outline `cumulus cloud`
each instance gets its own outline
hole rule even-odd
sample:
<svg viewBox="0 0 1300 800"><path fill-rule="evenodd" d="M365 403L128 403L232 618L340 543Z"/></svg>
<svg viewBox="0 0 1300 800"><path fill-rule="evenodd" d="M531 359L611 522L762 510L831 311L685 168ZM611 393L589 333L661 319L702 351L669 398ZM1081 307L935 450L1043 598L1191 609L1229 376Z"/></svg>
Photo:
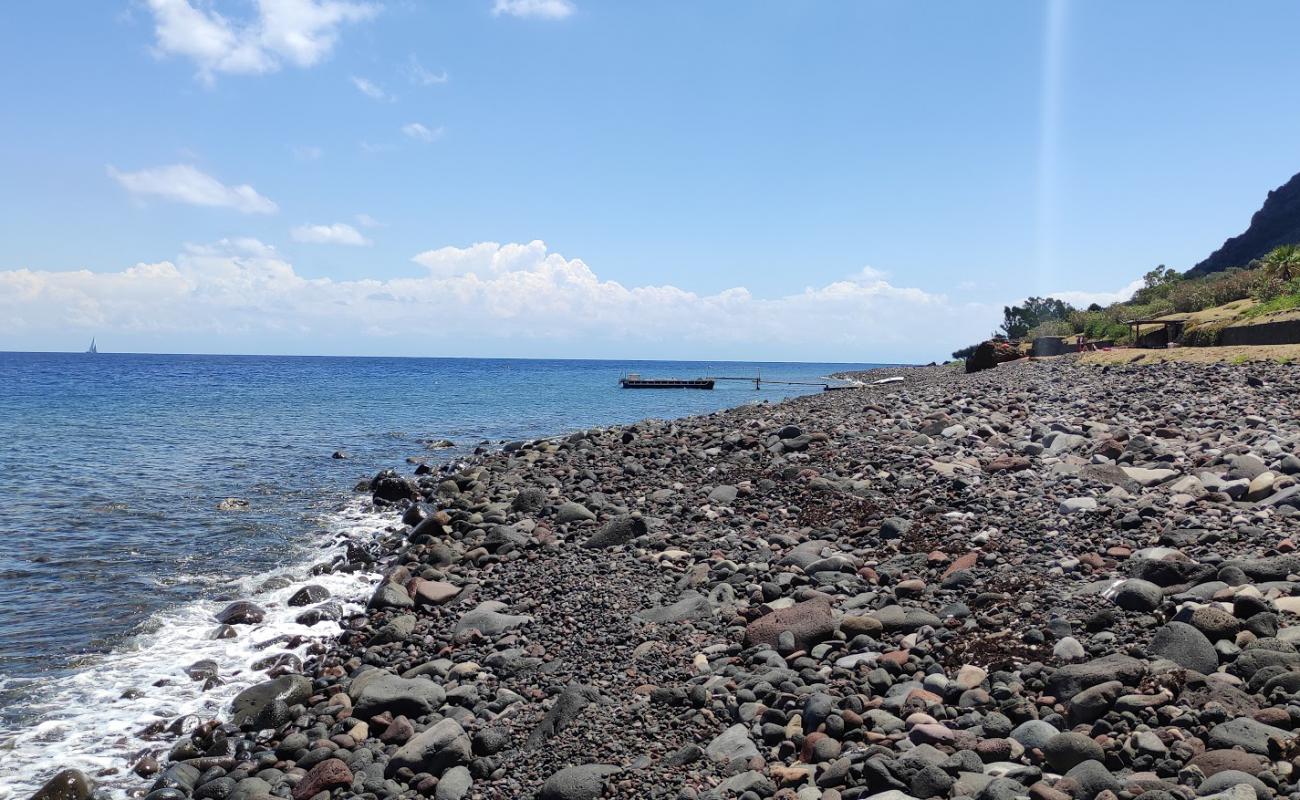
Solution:
<svg viewBox="0 0 1300 800"><path fill-rule="evenodd" d="M383 88L371 81L365 78L356 76L351 76L350 80L355 87L361 92L370 98L381 101L392 101L394 98L386 92Z"/></svg>
<svg viewBox="0 0 1300 800"><path fill-rule="evenodd" d="M293 228L290 232L291 238L295 241L306 243L360 246L370 245L371 241L366 238L354 227L345 223L335 223L327 225L304 225Z"/></svg>
<svg viewBox="0 0 1300 800"><path fill-rule="evenodd" d="M1114 292L1093 292L1073 290L1061 291L1050 293L1046 296L1059 299L1079 308L1084 308L1094 303L1104 306L1114 303L1127 301L1132 298L1133 294L1144 286L1143 280L1139 279Z"/></svg>
<svg viewBox="0 0 1300 800"><path fill-rule="evenodd" d="M217 179L191 165L176 164L128 172L120 171L110 164L107 168L108 174L129 192L138 197L157 197L171 201L201 206L230 208L245 213L274 214L278 209L278 205L248 185L227 186Z"/></svg>
<svg viewBox="0 0 1300 800"><path fill-rule="evenodd" d="M373 353L427 352L428 341L455 342L445 354L607 355L617 357L772 357L827 360L928 359L983 337L996 315L996 309L952 303L948 298L916 288L898 287L871 272L783 296L762 299L741 286L712 294L700 294L670 285L629 286L599 277L584 261L549 251L544 243L510 244L485 243L428 250L414 257L423 274L383 279L338 280L303 277L275 248L250 238L187 247L175 260L134 266L119 272L0 270L0 335L27 341L80 329L104 337L115 331L154 336L160 344L176 334L214 338L233 332L256 336L267 350L295 335L315 344L330 339L363 344Z"/></svg>
<svg viewBox="0 0 1300 800"><path fill-rule="evenodd" d="M418 122L413 122L402 126L401 130L403 134L412 139L424 142L432 142L441 137L443 131L442 127L432 129Z"/></svg>
<svg viewBox="0 0 1300 800"><path fill-rule="evenodd" d="M384 223L370 215L365 213L360 213L355 215L356 221L363 227L369 228L386 227Z"/></svg>
<svg viewBox="0 0 1300 800"><path fill-rule="evenodd" d="M203 0L145 0L153 16L156 36L155 51L161 56L187 57L197 65L199 77L210 83L216 73L261 74L276 71L285 63L300 67L311 67L323 60L335 46L341 26L373 18L380 8L376 4L341 0L255 0L253 15L240 19L224 17Z"/></svg>
<svg viewBox="0 0 1300 800"><path fill-rule="evenodd" d="M576 10L574 4L569 0L495 0L492 11L494 16L506 15L525 18L560 19L568 17Z"/></svg>

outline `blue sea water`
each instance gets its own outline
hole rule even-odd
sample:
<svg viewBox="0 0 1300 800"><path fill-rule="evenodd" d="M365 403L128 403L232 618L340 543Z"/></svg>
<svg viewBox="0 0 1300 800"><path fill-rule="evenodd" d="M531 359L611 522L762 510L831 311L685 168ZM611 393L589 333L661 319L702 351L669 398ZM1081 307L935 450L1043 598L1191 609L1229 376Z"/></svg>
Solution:
<svg viewBox="0 0 1300 800"><path fill-rule="evenodd" d="M19 797L60 766L82 766L110 786L120 783L129 755L149 746L138 733L147 722L212 711L255 677L248 665L283 633L329 634L329 625L298 631L284 600L294 587L267 587L269 575L303 581L306 567L343 533L374 532L383 524L355 498L354 485L385 467L411 471L412 456L434 463L468 455L478 446L654 417L678 417L821 390L814 386L720 382L716 391L633 391L617 388L619 375L633 370L647 377L754 376L772 380L823 382L831 373L877 366L865 364L439 359L0 353L0 696L0 787L0 798ZM259 634L214 643L212 613L229 598L252 596L272 610ZM221 686L204 688L189 680L183 668L202 657L221 663ZM339 599L355 603L365 596L368 576L331 576L326 582ZM226 497L248 500L245 511L217 510ZM452 449L429 449L426 441L453 440ZM122 696L135 687L143 697Z"/></svg>

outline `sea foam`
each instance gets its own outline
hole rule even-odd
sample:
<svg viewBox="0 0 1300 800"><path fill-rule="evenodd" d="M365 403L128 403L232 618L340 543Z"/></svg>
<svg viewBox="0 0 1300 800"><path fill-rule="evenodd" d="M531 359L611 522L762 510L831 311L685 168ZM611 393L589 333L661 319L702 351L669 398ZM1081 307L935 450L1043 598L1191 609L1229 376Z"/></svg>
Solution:
<svg viewBox="0 0 1300 800"><path fill-rule="evenodd" d="M364 543L373 540L392 519L372 512L360 499L324 519L316 549L304 549L304 561L276 570L216 584L212 594L251 600L267 611L262 623L238 626L239 636L229 639L210 638L218 625L214 617L230 600L198 600L155 613L134 636L109 653L86 660L75 672L47 681L35 681L23 688L26 716L37 721L19 730L0 733L0 800L25 799L61 768L79 768L114 797L125 798L127 789L148 785L130 771L133 764L145 753L162 758L174 742L174 736L146 732L188 716L205 719L222 714L239 691L268 678L251 665L279 653L292 653L304 660L311 644L332 639L342 631L337 622L323 621L309 627L293 621L306 609L287 605L293 594L308 583L324 586L346 614L361 610L379 576L367 573L332 573L308 576L308 567L338 556L348 542ZM206 658L218 663L220 684L209 688L187 675L187 667ZM267 590L259 589L272 578L290 579L291 585ZM305 637L296 648L285 647L287 637Z"/></svg>

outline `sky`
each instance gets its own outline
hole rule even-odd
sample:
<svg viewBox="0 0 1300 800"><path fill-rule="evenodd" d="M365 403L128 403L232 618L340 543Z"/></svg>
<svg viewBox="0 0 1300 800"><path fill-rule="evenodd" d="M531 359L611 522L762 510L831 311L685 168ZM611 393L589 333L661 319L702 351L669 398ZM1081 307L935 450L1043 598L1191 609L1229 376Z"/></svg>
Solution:
<svg viewBox="0 0 1300 800"><path fill-rule="evenodd" d="M536 0L45 0L12 6L0 31L0 185L0 350L83 350L93 335L105 351L227 353L926 362L985 337L1000 324L1002 305L1046 293L1082 304L1122 299L1156 263L1186 269L1244 228L1267 192L1300 170L1300 106L1290 100L1300 49L1277 45L1279 32L1300 26L1300 5L1289 2L1051 0L996 3Z"/></svg>

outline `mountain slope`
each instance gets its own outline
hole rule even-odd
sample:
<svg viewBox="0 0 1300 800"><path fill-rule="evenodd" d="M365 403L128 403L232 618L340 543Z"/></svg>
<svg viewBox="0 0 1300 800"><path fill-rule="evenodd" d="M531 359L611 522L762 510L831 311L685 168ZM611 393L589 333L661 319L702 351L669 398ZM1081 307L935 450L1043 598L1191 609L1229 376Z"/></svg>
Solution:
<svg viewBox="0 0 1300 800"><path fill-rule="evenodd" d="M1239 235L1228 239L1219 249L1188 271L1188 278L1225 270L1231 267L1245 267L1250 261L1263 255L1278 245L1300 242L1300 173L1269 193L1261 209L1254 214L1246 231Z"/></svg>

